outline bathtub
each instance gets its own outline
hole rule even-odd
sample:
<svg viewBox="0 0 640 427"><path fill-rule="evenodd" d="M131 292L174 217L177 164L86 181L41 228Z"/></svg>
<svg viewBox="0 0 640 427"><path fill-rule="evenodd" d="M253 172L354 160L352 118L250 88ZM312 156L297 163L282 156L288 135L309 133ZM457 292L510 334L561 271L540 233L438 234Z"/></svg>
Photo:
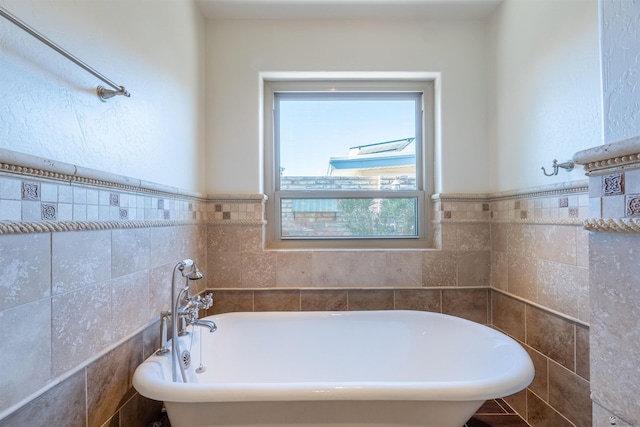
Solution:
<svg viewBox="0 0 640 427"><path fill-rule="evenodd" d="M385 426L460 427L475 413L485 400L506 396L524 389L533 379L534 371L531 359L519 344L505 335L486 326L456 317L435 313L412 311L362 311L358 312L294 312L231 313L207 317L218 325L218 330L213 333L199 327L187 337L179 337L181 350L191 349L191 365L187 370L188 383L171 382L171 355L152 355L136 369L132 383L139 393L148 398L165 402L172 427L238 426L303 426L326 427Z"/></svg>

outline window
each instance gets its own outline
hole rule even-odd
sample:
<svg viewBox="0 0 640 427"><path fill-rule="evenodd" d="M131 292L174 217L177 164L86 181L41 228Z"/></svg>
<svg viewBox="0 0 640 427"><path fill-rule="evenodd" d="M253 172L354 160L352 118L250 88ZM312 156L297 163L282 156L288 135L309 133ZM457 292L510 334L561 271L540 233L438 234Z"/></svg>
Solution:
<svg viewBox="0 0 640 427"><path fill-rule="evenodd" d="M267 173L265 183L268 196L269 245L273 247L425 247L427 216L425 193L431 181L425 165L432 159L430 142L433 126L433 91L431 82L346 82L315 82L275 81L265 83L265 169Z"/></svg>

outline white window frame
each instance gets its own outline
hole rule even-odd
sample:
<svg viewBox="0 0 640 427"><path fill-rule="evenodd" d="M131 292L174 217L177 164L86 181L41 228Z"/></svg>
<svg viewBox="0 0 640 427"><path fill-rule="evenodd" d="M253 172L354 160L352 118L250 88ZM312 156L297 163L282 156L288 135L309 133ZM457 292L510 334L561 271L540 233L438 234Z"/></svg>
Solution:
<svg viewBox="0 0 640 427"><path fill-rule="evenodd" d="M435 79L430 78L425 80L407 79L354 80L333 80L267 79L263 80L264 94L264 168L265 172L264 189L268 198L266 210L266 248L271 249L405 249L431 248L431 202L429 196L433 191L435 173L434 150L435 126ZM422 110L417 119L421 121L421 134L416 136L416 191L366 191L354 192L338 191L332 192L279 190L279 164L274 125L275 94L282 92L361 92L365 93L386 92L422 92ZM417 199L417 237L395 237L331 238L324 237L285 239L281 239L281 229L280 206L282 198L342 198L351 198L360 197L404 197Z"/></svg>

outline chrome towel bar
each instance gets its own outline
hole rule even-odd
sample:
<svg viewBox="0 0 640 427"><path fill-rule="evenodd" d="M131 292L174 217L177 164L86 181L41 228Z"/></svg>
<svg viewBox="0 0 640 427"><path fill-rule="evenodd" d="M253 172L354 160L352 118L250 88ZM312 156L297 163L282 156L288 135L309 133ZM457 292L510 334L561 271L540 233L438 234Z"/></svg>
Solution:
<svg viewBox="0 0 640 427"><path fill-rule="evenodd" d="M96 91L98 96L103 102L107 99L117 95L123 95L130 98L130 93L122 86L116 84L94 69L61 47L6 10L0 5L0 15L49 47L79 66L113 88L113 90L98 86Z"/></svg>

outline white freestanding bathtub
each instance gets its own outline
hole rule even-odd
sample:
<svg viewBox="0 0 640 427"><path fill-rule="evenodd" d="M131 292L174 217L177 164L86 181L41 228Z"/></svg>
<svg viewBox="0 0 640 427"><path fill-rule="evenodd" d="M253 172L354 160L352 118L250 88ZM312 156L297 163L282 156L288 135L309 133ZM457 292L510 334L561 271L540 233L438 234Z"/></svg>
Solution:
<svg viewBox="0 0 640 427"><path fill-rule="evenodd" d="M215 333L199 327L189 336L180 338L182 350L191 349L191 367L187 369L188 383L171 382L171 355L151 356L136 369L133 385L143 396L164 402L173 427L236 426L334 426L386 426L461 427L486 400L510 395L525 388L533 379L534 371L531 359L518 343L501 333L483 325L448 315L414 311L362 311L358 312L294 312L232 313L207 317L219 326ZM196 373L201 364L206 370Z"/></svg>

